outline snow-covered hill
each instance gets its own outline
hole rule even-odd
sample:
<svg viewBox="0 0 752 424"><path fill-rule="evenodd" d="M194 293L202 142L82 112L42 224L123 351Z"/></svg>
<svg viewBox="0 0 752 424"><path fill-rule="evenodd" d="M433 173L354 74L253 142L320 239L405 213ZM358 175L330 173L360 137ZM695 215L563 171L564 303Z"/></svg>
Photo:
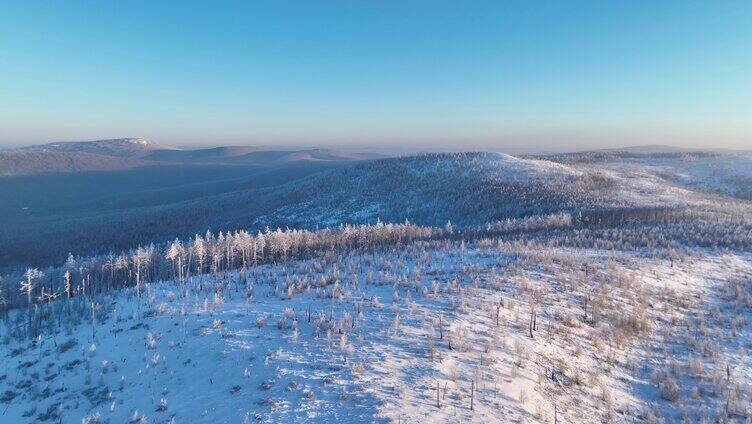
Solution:
<svg viewBox="0 0 752 424"><path fill-rule="evenodd" d="M532 157L521 158L497 153L464 153L460 154L431 154L363 161L307 160L288 162L266 171L250 170L247 177L213 171L218 177L209 184L197 185L194 178L184 186L153 189L127 187L102 197L90 196L70 202L64 199L46 207L49 213L39 213L40 207L24 212L21 219L0 230L0 265L34 264L42 266L63 261L70 250L79 250L83 253L98 253L176 237L186 238L206 230L232 229L299 228L333 227L344 223L403 222L407 220L425 225L443 226L448 220L459 226L478 225L505 219L561 212L577 213L598 210L655 208L682 208L692 210L727 210L737 213L750 213L750 202L729 197L720 192L677 182L676 177L668 177L665 170L633 159L621 158L598 161ZM180 180L186 171L180 168L165 176L156 169L149 173L134 171L137 181L172 178ZM716 165L727 156L715 156L696 159L707 162L702 169L731 169ZM712 173L698 174L697 180L712 183ZM202 172L212 170L202 165L195 169ZM662 160L683 163L672 156ZM248 153L234 151L240 159Z"/></svg>
<svg viewBox="0 0 752 424"><path fill-rule="evenodd" d="M716 195L678 185L651 169L624 161L593 164L587 163L562 163L542 158L521 158L499 153L462 153L458 154L432 154L370 161L350 167L337 169L282 187L268 203L274 209L255 218L259 226L285 226L336 225L343 222L355 223L372 222L377 218L392 222L410 221L428 225L441 225L448 220L461 225L477 225L491 221L563 211L573 212L607 208L683 207L700 208L715 208L719 203ZM724 198L725 204L748 210L749 205Z"/></svg>
<svg viewBox="0 0 752 424"><path fill-rule="evenodd" d="M568 166L546 161L520 159L509 155L493 153L463 153L459 154L432 154L370 161L350 167L336 169L287 186L270 200L275 209L255 219L261 225L291 225L295 226L336 225L341 222L372 222L379 218L393 223L408 220L422 224L441 225L448 220L463 225L561 210L590 207L608 203L608 194L598 186L603 182Z"/></svg>

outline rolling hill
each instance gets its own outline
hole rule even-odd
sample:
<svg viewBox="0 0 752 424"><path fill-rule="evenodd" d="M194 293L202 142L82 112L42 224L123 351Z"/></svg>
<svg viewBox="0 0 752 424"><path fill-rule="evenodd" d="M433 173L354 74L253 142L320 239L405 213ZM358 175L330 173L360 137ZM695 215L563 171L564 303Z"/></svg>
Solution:
<svg viewBox="0 0 752 424"><path fill-rule="evenodd" d="M478 225L501 220L561 212L573 213L621 208L660 208L689 206L696 210L721 209L748 214L750 206L737 191L727 190L729 178L742 184L745 173L733 178L736 172L746 171L749 158L715 154L693 153L695 159L687 161L686 154L667 153L663 156L609 153L607 158L598 153L549 157L517 157L499 153L426 154L407 157L359 160L363 155L338 154L323 150L266 152L229 149L207 149L195 154L207 163L162 162L158 165L119 171L40 175L0 180L0 193L11 200L0 211L7 225L0 229L0 267L55 264L64 260L67 252L102 253L157 241L187 237L210 230L335 227L343 223L402 222L408 220L422 225L443 226L448 221L460 226ZM212 164L208 157L222 157ZM661 167L649 161L663 161Z"/></svg>

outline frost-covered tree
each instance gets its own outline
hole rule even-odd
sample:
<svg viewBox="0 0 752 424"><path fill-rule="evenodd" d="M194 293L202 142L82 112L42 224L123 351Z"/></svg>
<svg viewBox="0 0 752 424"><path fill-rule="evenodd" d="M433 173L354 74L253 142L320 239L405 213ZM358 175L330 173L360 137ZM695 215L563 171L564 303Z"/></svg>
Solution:
<svg viewBox="0 0 752 424"><path fill-rule="evenodd" d="M32 328L32 313L33 295L35 284L44 274L36 268L28 268L24 274L24 278L20 283L20 291L26 295L27 299L27 315L29 332L32 336L36 337L37 332L35 328Z"/></svg>
<svg viewBox="0 0 752 424"><path fill-rule="evenodd" d="M32 302L33 297L34 285L37 280L42 277L43 273L36 268L28 268L24 274L24 280L20 284L20 289L27 297L29 310L31 308Z"/></svg>
<svg viewBox="0 0 752 424"><path fill-rule="evenodd" d="M71 274L69 270L66 270L64 274L64 292L66 293L66 297L69 301L72 296Z"/></svg>
<svg viewBox="0 0 752 424"><path fill-rule="evenodd" d="M250 260L251 253L254 247L254 243L253 236L245 230L237 232L234 238L236 247L236 249L241 253L242 267L244 269L246 269Z"/></svg>
<svg viewBox="0 0 752 424"><path fill-rule="evenodd" d="M204 263L206 256L206 248L204 240L201 236L197 234L194 239L193 246L193 254L196 259L196 274L202 274L204 267Z"/></svg>
<svg viewBox="0 0 752 424"><path fill-rule="evenodd" d="M0 316L6 319L7 321L7 309L8 299L5 297L2 286L2 279L0 279Z"/></svg>
<svg viewBox="0 0 752 424"><path fill-rule="evenodd" d="M78 266L77 262L75 258L72 253L69 253L65 263L65 267L68 269L76 269Z"/></svg>
<svg viewBox="0 0 752 424"><path fill-rule="evenodd" d="M259 232L255 240L256 240L254 252L254 262L258 264L258 261L262 261L264 258L264 253L266 246L266 238L262 232Z"/></svg>
<svg viewBox="0 0 752 424"><path fill-rule="evenodd" d="M173 263L174 274L182 283L183 279L183 259L185 252L185 250L180 240L176 238L170 245L165 256L165 258Z"/></svg>
<svg viewBox="0 0 752 424"><path fill-rule="evenodd" d="M150 258L149 253L147 249L139 246L133 253L131 258L135 274L137 295L140 299L141 287L141 278L143 269L148 266Z"/></svg>

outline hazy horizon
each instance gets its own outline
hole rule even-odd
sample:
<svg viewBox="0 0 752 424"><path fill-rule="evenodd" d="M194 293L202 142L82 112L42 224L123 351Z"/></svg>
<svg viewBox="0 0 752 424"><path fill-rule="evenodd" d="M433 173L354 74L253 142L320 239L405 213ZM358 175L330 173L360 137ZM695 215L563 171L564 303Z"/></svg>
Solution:
<svg viewBox="0 0 752 424"><path fill-rule="evenodd" d="M693 3L611 2L538 3L481 1L462 5L448 2L374 3L322 2L281 4L276 2L226 3L222 7L200 3L158 4L134 2L107 4L62 3L8 4L0 18L0 94L0 149L49 142L141 137L164 144L195 147L225 145L288 145L347 149L438 150L497 150L513 152L569 151L642 145L669 145L677 147L747 149L752 145L752 124L748 115L752 93L752 57L745 51L752 42L752 2Z"/></svg>
<svg viewBox="0 0 752 424"><path fill-rule="evenodd" d="M323 141L295 142L295 140L285 140L278 143L268 141L220 140L202 140L167 142L137 135L128 136L43 140L34 140L24 143L10 143L6 145L0 145L0 151L54 143L89 142L135 138L141 138L168 148L187 150L218 147L239 146L259 147L265 150L288 150L329 149L345 151L375 153L391 155L410 154L427 152L494 151L512 154L536 154L559 153L599 150L656 147L675 148L693 150L709 150L749 151L751 147L744 144L727 147L697 143L674 143L671 139L657 138L651 143L640 143L641 140L627 137L604 137L601 143L599 139L575 138L568 136L550 137L551 143L544 145L524 145L525 137L517 137L506 141L479 142L471 141L458 144L436 139L430 142L411 142L355 143L334 143Z"/></svg>

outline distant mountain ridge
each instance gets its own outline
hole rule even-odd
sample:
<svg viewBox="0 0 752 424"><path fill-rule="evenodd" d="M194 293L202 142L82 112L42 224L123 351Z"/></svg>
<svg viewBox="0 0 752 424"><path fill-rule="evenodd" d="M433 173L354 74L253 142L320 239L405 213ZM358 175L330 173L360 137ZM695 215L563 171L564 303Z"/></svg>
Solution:
<svg viewBox="0 0 752 424"><path fill-rule="evenodd" d="M254 146L226 146L192 149L181 149L152 142L142 138L121 138L88 141L56 142L0 151L0 177L5 176L31 175L46 173L120 170L146 166L169 165L226 165L249 166L276 166L302 162L328 162L332 163L354 161L384 157L378 154L345 152L327 149L308 149L288 150Z"/></svg>
<svg viewBox="0 0 752 424"><path fill-rule="evenodd" d="M623 152L640 153L644 154L657 153L669 153L692 152L697 151L702 149L685 148L668 145L638 145L636 146L629 146L607 149L601 149L597 151Z"/></svg>
<svg viewBox="0 0 752 424"><path fill-rule="evenodd" d="M266 149L252 146L228 146L190 150L157 150L144 157L151 160L176 163L203 163L245 165L261 165L280 164L299 161L348 161L369 159L383 157L383 155L364 153L354 153L325 149L287 150Z"/></svg>
<svg viewBox="0 0 752 424"><path fill-rule="evenodd" d="M220 160L240 156L261 150L260 148L253 146L221 146L219 147L193 149L161 149L149 153L148 157L153 160L171 162L199 162L209 160Z"/></svg>
<svg viewBox="0 0 752 424"><path fill-rule="evenodd" d="M142 138L120 138L118 139L109 139L86 141L54 142L50 143L19 148L17 151L28 152L71 153L85 153L121 157L141 157L146 155L153 150L160 150L171 149L170 147L155 143Z"/></svg>

